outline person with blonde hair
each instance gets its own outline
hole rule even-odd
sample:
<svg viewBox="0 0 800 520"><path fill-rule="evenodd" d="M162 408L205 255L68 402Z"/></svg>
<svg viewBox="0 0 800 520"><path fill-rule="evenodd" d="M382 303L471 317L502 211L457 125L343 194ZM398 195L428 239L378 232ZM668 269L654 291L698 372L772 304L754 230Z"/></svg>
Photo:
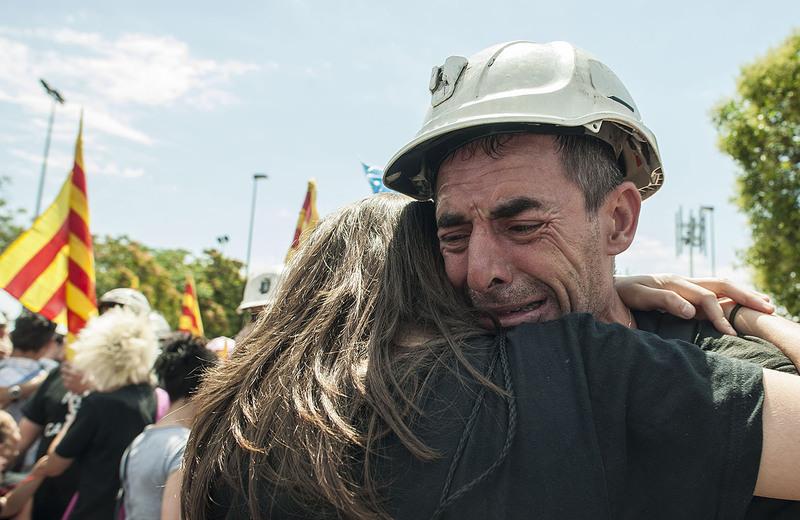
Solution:
<svg viewBox="0 0 800 520"><path fill-rule="evenodd" d="M346 207L322 221L288 266L273 304L260 317L255 328L226 363L216 366L195 398L198 414L186 450L183 489L183 516L189 520L251 518L733 518L742 517L753 494L790 499L800 498L799 454L791 434L800 431L800 380L747 362L700 350L698 346L596 321L588 314L572 314L548 322L487 330L478 325L483 318L447 280L436 240L433 204L385 194Z"/></svg>
<svg viewBox="0 0 800 520"><path fill-rule="evenodd" d="M151 370L158 351L158 343L146 314L136 313L124 308L113 308L89 322L73 345L75 355L72 364L88 378L94 390L84 398L76 414L53 442L49 454L38 462L32 473L33 477L51 477L59 475L74 463L81 468L76 495L66 516L79 519L111 518L114 512L116 498L120 483L118 471L120 459L127 446L146 426L154 421L156 403Z"/></svg>

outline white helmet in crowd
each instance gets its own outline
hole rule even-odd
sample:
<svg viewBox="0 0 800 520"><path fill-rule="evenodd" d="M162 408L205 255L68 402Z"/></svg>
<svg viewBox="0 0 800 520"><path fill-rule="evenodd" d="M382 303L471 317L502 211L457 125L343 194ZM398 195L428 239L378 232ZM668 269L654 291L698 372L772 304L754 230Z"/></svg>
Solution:
<svg viewBox="0 0 800 520"><path fill-rule="evenodd" d="M162 340L168 337L172 333L171 328L165 317L158 311L153 310L148 313L148 319L153 330L159 340Z"/></svg>
<svg viewBox="0 0 800 520"><path fill-rule="evenodd" d="M391 159L385 170L384 182L387 187L421 200L432 199L435 183L435 173L442 160L451 152L470 141L492 134L530 132L588 135L596 137L612 146L616 155L624 164L626 179L635 183L644 199L655 192L663 182L662 166L655 137L645 125L631 96L617 76L605 65L586 52L566 42L537 43L518 41L492 46L467 59L460 56L450 56L442 66L434 67L429 86L432 98L423 126L416 136Z"/></svg>
<svg viewBox="0 0 800 520"><path fill-rule="evenodd" d="M134 289L128 288L115 288L103 294L100 298L98 303L101 308L105 306L122 306L140 315L149 313L151 309L150 305L146 297L140 292Z"/></svg>
<svg viewBox="0 0 800 520"><path fill-rule="evenodd" d="M253 309L263 307L271 303L274 298L280 277L284 267L280 265L268 269L251 277L246 284L242 301L236 311L241 312L248 309Z"/></svg>

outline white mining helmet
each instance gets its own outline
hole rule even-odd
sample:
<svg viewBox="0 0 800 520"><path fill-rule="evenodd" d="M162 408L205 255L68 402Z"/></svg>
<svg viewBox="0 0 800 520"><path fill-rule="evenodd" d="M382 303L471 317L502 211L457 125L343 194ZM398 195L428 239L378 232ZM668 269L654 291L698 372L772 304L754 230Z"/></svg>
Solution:
<svg viewBox="0 0 800 520"><path fill-rule="evenodd" d="M435 173L442 160L451 152L470 141L492 134L527 132L586 135L594 136L609 144L624 166L626 179L635 183L644 200L663 184L662 166L655 137L645 125L631 96L617 76L605 65L586 52L566 42L539 43L516 41L490 47L469 58L450 56L440 67L434 67L429 86L432 98L423 126L416 136L391 159L385 170L384 182L387 187L421 200L432 199L435 186Z"/></svg>
<svg viewBox="0 0 800 520"><path fill-rule="evenodd" d="M148 300L140 291L129 288L116 288L106 292L99 298L98 302L102 308L103 305L120 306L124 307L138 314L146 314L150 312L151 308Z"/></svg>
<svg viewBox="0 0 800 520"><path fill-rule="evenodd" d="M245 287L243 299L237 310L239 312L246 310L265 306L273 301L281 274L283 270L283 265L270 268L251 277L247 282Z"/></svg>

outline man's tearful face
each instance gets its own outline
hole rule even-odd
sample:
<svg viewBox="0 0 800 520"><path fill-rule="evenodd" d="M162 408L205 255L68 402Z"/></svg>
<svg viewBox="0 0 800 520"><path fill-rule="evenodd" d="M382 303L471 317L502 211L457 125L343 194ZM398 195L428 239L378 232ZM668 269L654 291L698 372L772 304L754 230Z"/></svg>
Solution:
<svg viewBox="0 0 800 520"><path fill-rule="evenodd" d="M495 318L502 327L511 327L527 322L538 322L556 319L563 314L558 298L555 292L545 284L535 279L525 276L519 276L517 284L498 284L494 290L480 292L467 289L467 294L473 306L486 312ZM491 328L495 325L490 318L482 319L480 324L486 328Z"/></svg>
<svg viewBox="0 0 800 520"><path fill-rule="evenodd" d="M448 278L455 287L464 290L476 308L489 312L503 327L555 319L569 312L600 312L608 302L601 289L611 284L611 266L608 257L601 254L600 234L596 218L587 213L581 189L567 178L551 136L523 135L513 137L499 158L490 157L479 149L473 154L456 153L441 166L437 180L436 209L438 236ZM486 320L483 326L492 327L491 320Z"/></svg>

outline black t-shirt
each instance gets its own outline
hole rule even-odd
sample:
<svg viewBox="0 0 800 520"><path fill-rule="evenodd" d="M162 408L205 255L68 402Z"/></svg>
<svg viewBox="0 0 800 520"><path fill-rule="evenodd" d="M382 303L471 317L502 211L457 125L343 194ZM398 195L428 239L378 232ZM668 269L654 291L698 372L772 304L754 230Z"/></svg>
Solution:
<svg viewBox="0 0 800 520"><path fill-rule="evenodd" d="M156 408L156 401L152 386L144 384L126 386L111 392L94 392L86 396L83 400L74 421L56 448L56 453L62 457L75 459L73 464L78 466L80 475L78 486L79 498L71 518L82 519L109 519L113 517L116 496L120 485L119 476L119 463L124 450L145 427L153 422Z"/></svg>
<svg viewBox="0 0 800 520"><path fill-rule="evenodd" d="M505 335L506 364L499 345L475 340L469 354L478 368L495 367L491 379L514 395L510 400L488 390L480 402L481 388L461 370L443 371L423 404L425 412L414 426L421 438L441 456L427 463L416 459L392 437L387 438L375 462L389 514L396 520L430 518L441 504L448 503L439 518L572 519L742 519L755 487L761 453L763 388L761 367L699 350L695 345L665 340L651 334L596 322L588 315L571 315L552 322L522 325ZM262 485L259 494L272 519L324 516L322 511L307 511L306 506ZM212 508L213 518L247 518L242 497L218 487L213 497L222 504ZM473 409L477 411L473 425L467 428ZM462 455L454 457L460 443L464 447ZM474 480L489 469L487 478Z"/></svg>
<svg viewBox="0 0 800 520"><path fill-rule="evenodd" d="M677 339L694 343L706 351L715 352L730 357L746 360L767 368L796 375L798 374L796 367L775 345L760 338L749 336L740 337L725 335L716 330L708 320L687 320L655 311L649 312L634 312L639 329L652 332L666 339ZM800 502L754 497L744 517L748 520L779 520L800 519Z"/></svg>
<svg viewBox="0 0 800 520"><path fill-rule="evenodd" d="M667 314L655 311L644 312L634 311L638 329L656 334L664 339L676 339L696 344L706 351L719 353L726 356L751 362L770 369L797 375L797 369L784 353L770 342L753 336L732 336L723 334L716 330L711 322L706 320L684 319Z"/></svg>
<svg viewBox="0 0 800 520"><path fill-rule="evenodd" d="M22 412L25 417L43 428L37 452L37 460L45 455L52 441L62 428L68 413L76 413L81 401L81 396L68 392L64 386L59 368L52 371L23 407ZM73 464L61 476L45 479L34 496L33 520L44 520L60 518L77 488L79 474L77 465Z"/></svg>

